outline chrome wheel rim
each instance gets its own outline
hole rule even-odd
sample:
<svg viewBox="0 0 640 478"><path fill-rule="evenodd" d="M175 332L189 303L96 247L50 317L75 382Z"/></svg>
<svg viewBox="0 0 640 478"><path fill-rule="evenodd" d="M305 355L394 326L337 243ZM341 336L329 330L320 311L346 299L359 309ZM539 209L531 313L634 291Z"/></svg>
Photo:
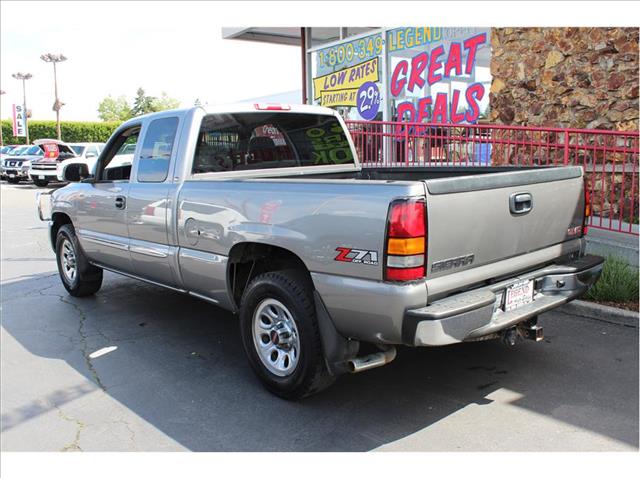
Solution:
<svg viewBox="0 0 640 478"><path fill-rule="evenodd" d="M64 276L68 283L72 284L75 282L77 275L77 265L75 252L74 248L72 244L69 240L65 239L63 242L61 249L61 259L62 271Z"/></svg>
<svg viewBox="0 0 640 478"><path fill-rule="evenodd" d="M253 340L255 348L262 363L270 372L278 376L283 377L291 375L295 370L299 360L300 347L299 336L295 321L286 306L276 299L269 298L264 300L256 307L253 317Z"/></svg>

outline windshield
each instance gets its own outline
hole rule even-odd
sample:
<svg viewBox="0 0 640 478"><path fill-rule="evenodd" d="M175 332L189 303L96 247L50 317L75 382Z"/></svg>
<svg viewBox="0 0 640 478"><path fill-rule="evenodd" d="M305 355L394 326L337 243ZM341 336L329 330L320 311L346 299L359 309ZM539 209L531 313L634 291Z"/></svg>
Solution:
<svg viewBox="0 0 640 478"><path fill-rule="evenodd" d="M71 149L79 156L83 156L82 155L85 149L85 146L77 145L70 145Z"/></svg>
<svg viewBox="0 0 640 478"><path fill-rule="evenodd" d="M19 154L22 155L35 155L40 156L44 155L42 150L39 146L35 145L30 147L24 151Z"/></svg>
<svg viewBox="0 0 640 478"><path fill-rule="evenodd" d="M13 149L13 147L9 146L5 146L0 149L0 153L5 154L3 153L7 153Z"/></svg>
<svg viewBox="0 0 640 478"><path fill-rule="evenodd" d="M230 114L213 114L205 116L202 122L192 173L198 173L239 170L344 164L353 164L354 159L347 136L341 124L335 116L304 113L260 112Z"/></svg>
<svg viewBox="0 0 640 478"><path fill-rule="evenodd" d="M11 155L19 155L21 154L29 148L26 146L19 146L21 147L17 147L11 150Z"/></svg>

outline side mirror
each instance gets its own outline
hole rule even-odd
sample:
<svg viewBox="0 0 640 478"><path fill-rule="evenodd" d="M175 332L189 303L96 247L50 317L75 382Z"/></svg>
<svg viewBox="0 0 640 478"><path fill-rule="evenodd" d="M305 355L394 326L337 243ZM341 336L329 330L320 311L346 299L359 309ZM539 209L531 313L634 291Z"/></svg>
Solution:
<svg viewBox="0 0 640 478"><path fill-rule="evenodd" d="M66 182L79 182L90 177L91 176L88 169L88 165L81 163L73 163L64 166L62 173L62 180Z"/></svg>

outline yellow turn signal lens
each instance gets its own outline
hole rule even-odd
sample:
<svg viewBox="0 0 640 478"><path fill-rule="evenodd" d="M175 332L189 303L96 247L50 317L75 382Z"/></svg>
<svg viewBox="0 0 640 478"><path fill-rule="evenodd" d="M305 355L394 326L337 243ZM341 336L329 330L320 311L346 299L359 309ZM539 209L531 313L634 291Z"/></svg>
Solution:
<svg viewBox="0 0 640 478"><path fill-rule="evenodd" d="M389 238L387 253L395 255L408 255L423 254L425 251L425 237L417 237L415 238Z"/></svg>

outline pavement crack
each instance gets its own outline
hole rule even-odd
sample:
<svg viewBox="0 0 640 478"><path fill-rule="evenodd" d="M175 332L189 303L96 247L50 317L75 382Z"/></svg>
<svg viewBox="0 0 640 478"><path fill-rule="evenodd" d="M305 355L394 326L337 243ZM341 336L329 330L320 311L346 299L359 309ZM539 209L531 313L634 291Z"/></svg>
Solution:
<svg viewBox="0 0 640 478"><path fill-rule="evenodd" d="M75 436L71 443L68 444L61 448L60 452L75 451L83 451L79 444L80 439L82 431L87 425L78 418L71 417L64 413L62 409L55 405L54 405L58 412L59 417L66 421L71 422L76 424L76 431Z"/></svg>
<svg viewBox="0 0 640 478"><path fill-rule="evenodd" d="M124 425L128 431L129 433L129 440L132 446L135 451L138 451L138 447L136 441L136 436L135 432L130 423L125 420L125 419L121 418L113 423L119 423Z"/></svg>
<svg viewBox="0 0 640 478"><path fill-rule="evenodd" d="M80 305L65 299L62 295L57 296L60 301L73 307L78 314L79 318L78 330L77 331L81 339L80 348L85 361L86 366L89 371L94 382L104 391L106 391L106 387L102 381L89 356L87 340L89 336L85 331L86 316Z"/></svg>

